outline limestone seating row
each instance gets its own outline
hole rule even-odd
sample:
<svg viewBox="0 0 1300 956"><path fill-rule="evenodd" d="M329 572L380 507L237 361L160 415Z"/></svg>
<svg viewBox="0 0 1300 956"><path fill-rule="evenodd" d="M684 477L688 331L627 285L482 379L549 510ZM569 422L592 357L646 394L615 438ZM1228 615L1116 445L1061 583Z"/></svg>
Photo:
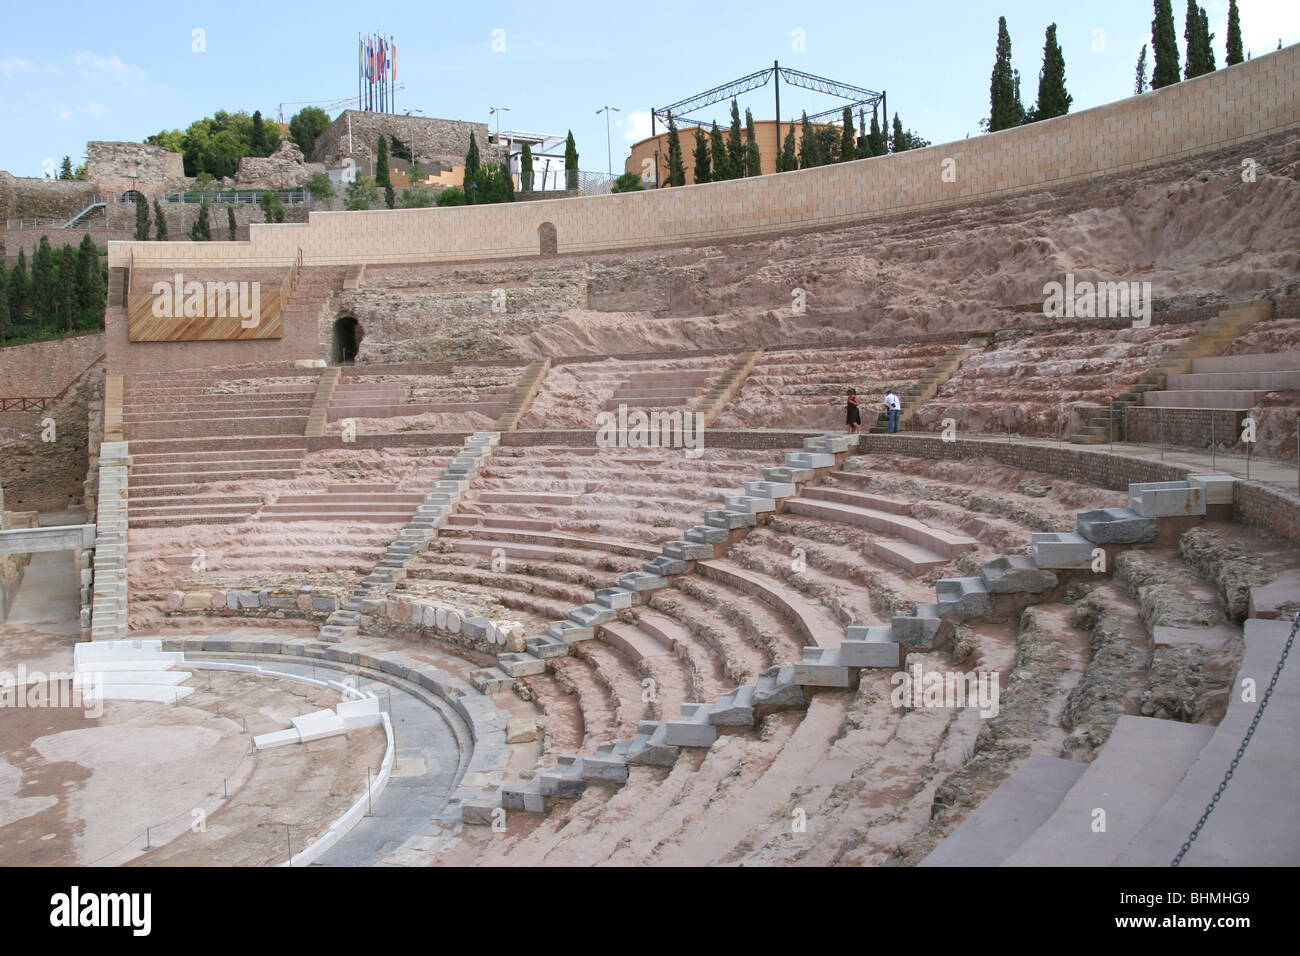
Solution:
<svg viewBox="0 0 1300 956"><path fill-rule="evenodd" d="M1002 594L1029 601L1058 587L1058 575L1047 566L1060 563L1035 541L1035 554L1004 557L985 563L978 577L939 580L936 586L937 603L918 606L912 614L895 616L888 626L850 626L839 645L805 646L802 660L791 667L774 667L756 687L734 690L713 704L684 703L678 720L643 723L634 740L603 743L594 756L562 756L554 769L538 773L532 780L503 787L498 800L485 805L544 812L548 799L580 796L588 783L622 784L630 763L673 764L681 746L709 747L722 727L753 727L754 703L799 706L804 700L805 688L855 686L856 671L869 667L900 667L905 648L932 649L945 618L981 618L993 613L995 599ZM1204 501L1231 502L1233 479L1227 476L1198 476L1185 482L1133 484L1130 489L1131 513L1084 512L1079 517L1080 529L1105 540L1149 540L1156 536L1151 526L1158 518L1205 514ZM596 626L614 617L617 608L640 603L639 583L644 591L666 585L668 573L685 571L676 567L655 575L648 563L643 575L628 575L620 587L597 592L597 603L578 610L590 612ZM506 671L525 666L530 674L542 671L546 657L565 652L554 645L588 639L596 628L571 615L573 626L561 625L547 636L556 641L528 640L530 654L503 655L499 660ZM813 464L790 455L789 465ZM1089 544L1089 560L1096 542L1078 536Z"/></svg>
<svg viewBox="0 0 1300 956"><path fill-rule="evenodd" d="M688 530L685 540L666 543L660 555L621 579L618 586L596 590L595 601L574 610L565 621L553 622L546 635L526 639L527 651L499 654L494 686L507 687L512 678L545 672L548 658L569 654L574 643L595 638L600 628L615 621L619 609L643 603L648 593L668 586L670 577L696 570L754 591L752 573L707 562L729 546L735 530L745 534L764 514L775 512L783 501L797 493L797 484L812 480L816 474L834 468L856 442L856 436L828 435L804 440L804 451L787 455L783 467L764 469L764 481L748 482L743 495L727 496L725 508L707 512L706 524ZM540 771L529 781L503 786L476 809L474 816L487 822L496 807L544 813L548 799L579 796L589 781L618 784L626 781L628 763L671 765L682 746L711 746L720 728L751 729L757 716L772 710L805 706L804 694L797 681L795 666L773 667L755 684L737 688L713 703L684 703L680 720L641 722L634 740L602 743L594 755L559 755L555 769ZM782 610L806 636L824 640L820 623L811 624L803 596L773 592L764 584L764 600ZM619 637L615 623L613 644Z"/></svg>
<svg viewBox="0 0 1300 956"><path fill-rule="evenodd" d="M99 485L97 506L95 550L91 574L92 594L91 607L82 611L82 628L89 627L93 641L111 641L124 639L126 633L128 609L128 588L126 560L129 516L128 493L130 460L127 442L101 442L99 453ZM84 571L82 586L86 584Z"/></svg>
<svg viewBox="0 0 1300 956"><path fill-rule="evenodd" d="M1206 515L1206 504L1231 504L1235 480L1227 475L1190 476L1185 482L1131 483L1129 509L1104 509L1079 513L1075 533L1032 533L1032 555L1005 556L983 564L979 576L945 579L936 582L936 603L918 605L911 614L892 617L890 626L849 626L846 638L838 648L805 647L803 660L796 669L796 679L804 685L853 687L851 668L866 666L900 666L903 647L931 650L946 619L975 619L993 615L999 595L1013 595L1018 603L1053 590L1058 584L1057 570L1105 570L1095 564L1097 551L1157 540L1160 520Z"/></svg>
<svg viewBox="0 0 1300 956"><path fill-rule="evenodd" d="M837 461L856 441L855 436L827 436L805 439L805 451L787 454L784 466L764 469L762 481L748 482L743 493L726 497L724 508L706 512L706 523L689 529L682 540L664 542L660 554L643 564L642 569L622 576L617 587L598 589L594 601L573 610L565 620L552 622L546 634L527 639L528 653L499 659L503 677L515 677L534 670L545 659L570 653L572 643L596 638L598 626L617 618L617 610L643 603L645 594L668 586L670 576L690 573L696 562L718 558L734 539L734 532L744 533L759 522L761 516L774 512L797 493L796 483L811 480L817 471L836 467Z"/></svg>
<svg viewBox="0 0 1300 956"><path fill-rule="evenodd" d="M257 519L270 521L315 520L362 521L382 523L398 523L409 516L425 499L418 493L398 492L394 484L349 484L331 483L326 491L310 494L291 494L278 496L274 502L263 505L257 515Z"/></svg>
<svg viewBox="0 0 1300 956"><path fill-rule="evenodd" d="M897 394L901 408L899 416L899 428L910 421L916 408L928 402L961 366L966 359L984 348L984 344L969 344L962 347L948 350L920 379L900 388ZM869 433L886 433L888 429L888 416L886 412L880 411L875 424L868 428Z"/></svg>
<svg viewBox="0 0 1300 956"><path fill-rule="evenodd" d="M166 610L170 613L198 612L203 613L213 612L221 616L245 615L250 616L271 613L288 616L325 617L338 610L341 603L339 589L330 587L305 585L291 588L229 589L174 591L169 593L166 600Z"/></svg>
<svg viewBox="0 0 1300 956"><path fill-rule="evenodd" d="M345 641L323 643L300 638L291 639L249 638L226 635L211 635L204 637L168 639L163 642L164 647L191 653L278 655L315 659L347 666L364 668L411 684L446 701L467 724L472 738L473 752L459 786L452 796L449 812L453 820L462 813L468 823L492 823L491 819L472 819L473 809L494 793L504 777L509 761L506 733L508 714L497 709L494 703L468 683L430 664L397 651L377 652Z"/></svg>
<svg viewBox="0 0 1300 956"><path fill-rule="evenodd" d="M395 540L389 544L381 561L362 582L344 606L329 617L320 632L320 640L336 641L358 634L362 614L373 614L385 607L385 596L395 582L405 578L406 565L415 555L426 548L469 485L472 478L500 440L499 432L476 432L465 440L462 450L444 468L441 475ZM481 622L474 620L485 636L498 636L495 628L485 619ZM444 609L443 620L445 626L448 614ZM456 622L461 622L457 611Z"/></svg>
<svg viewBox="0 0 1300 956"><path fill-rule="evenodd" d="M1219 355L1225 351L1233 340L1261 320L1273 315L1272 301L1261 300L1231 306L1206 323L1180 346L1169 353L1129 389L1116 396L1108 408L1099 409L1083 428L1070 436L1070 442L1078 444L1098 444L1125 437L1121 431L1128 406L1145 402L1146 393L1164 389L1169 375L1190 372L1195 360Z"/></svg>

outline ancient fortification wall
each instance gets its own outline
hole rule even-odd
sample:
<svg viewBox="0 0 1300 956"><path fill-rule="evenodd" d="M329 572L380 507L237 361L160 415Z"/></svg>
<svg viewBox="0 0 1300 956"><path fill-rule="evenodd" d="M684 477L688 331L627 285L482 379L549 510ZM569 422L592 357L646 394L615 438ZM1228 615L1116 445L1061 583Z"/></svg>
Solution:
<svg viewBox="0 0 1300 956"><path fill-rule="evenodd" d="M430 159L454 159L461 162L468 149L472 130L481 152L488 149L488 124L351 110L344 112L316 139L310 159L334 167L349 154L349 123L351 132L351 155L359 167L369 170L368 162L375 154L379 134L389 138L395 135L405 144L414 146L416 156L426 162Z"/></svg>
<svg viewBox="0 0 1300 956"><path fill-rule="evenodd" d="M1300 125L1300 44L1151 93L1044 122L917 151L753 179L638 193L500 205L343 213L312 213L308 225L254 225L249 242L176 245L110 243L110 265L123 265L134 248L137 265L151 261L200 266L288 264L301 249L308 265L495 258L538 254L540 229L554 227L560 253L709 241L772 232L821 227L995 197L1162 163Z"/></svg>

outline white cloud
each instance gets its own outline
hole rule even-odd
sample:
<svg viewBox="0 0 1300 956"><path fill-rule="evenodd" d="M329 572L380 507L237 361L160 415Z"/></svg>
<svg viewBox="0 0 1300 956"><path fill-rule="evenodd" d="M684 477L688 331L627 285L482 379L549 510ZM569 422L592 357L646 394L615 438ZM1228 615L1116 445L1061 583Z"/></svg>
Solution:
<svg viewBox="0 0 1300 956"><path fill-rule="evenodd" d="M86 113L94 117L101 118L107 116L111 113L111 108L104 104L93 101L87 103L84 108Z"/></svg>
<svg viewBox="0 0 1300 956"><path fill-rule="evenodd" d="M618 127L622 134L624 141L632 143L648 138L651 134L651 112L647 110L633 110L618 118Z"/></svg>
<svg viewBox="0 0 1300 956"><path fill-rule="evenodd" d="M36 67L28 60L16 57L8 57L0 60L0 75L8 76L15 73L29 73L36 72Z"/></svg>
<svg viewBox="0 0 1300 956"><path fill-rule="evenodd" d="M58 105L52 108L54 115L58 120L65 121L71 119L73 115L72 111L63 105Z"/></svg>
<svg viewBox="0 0 1300 956"><path fill-rule="evenodd" d="M74 56L74 63L81 71L84 77L93 82L124 85L136 80L148 80L148 74L141 68L125 63L117 55L105 56L86 50L79 50Z"/></svg>

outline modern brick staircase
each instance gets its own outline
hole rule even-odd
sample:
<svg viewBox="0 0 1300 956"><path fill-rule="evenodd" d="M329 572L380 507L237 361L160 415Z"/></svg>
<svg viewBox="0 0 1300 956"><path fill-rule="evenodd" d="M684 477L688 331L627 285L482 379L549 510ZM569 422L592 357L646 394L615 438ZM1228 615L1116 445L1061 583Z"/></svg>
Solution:
<svg viewBox="0 0 1300 956"><path fill-rule="evenodd" d="M901 406L899 421L899 429L911 420L914 411L933 397L961 366L967 357L984 349L989 342L983 336L971 339L965 346L949 350L943 354L929 371L916 381L901 388L897 393ZM869 433L878 434L888 433L888 414L882 411L878 415L876 423L868 428Z"/></svg>
<svg viewBox="0 0 1300 956"><path fill-rule="evenodd" d="M1259 300L1231 306L1209 321L1180 347L1167 354L1151 371L1144 375L1128 390L1116 396L1108 408L1084 409L1085 413L1092 412L1088 419L1088 424L1069 437L1074 444L1098 444L1124 439L1123 426L1128 406L1144 404L1144 393L1165 390L1169 377L1193 372L1193 362L1199 359L1222 355L1234 339L1262 320L1273 316L1273 303L1269 300ZM1150 404L1156 405L1162 403L1158 400Z"/></svg>

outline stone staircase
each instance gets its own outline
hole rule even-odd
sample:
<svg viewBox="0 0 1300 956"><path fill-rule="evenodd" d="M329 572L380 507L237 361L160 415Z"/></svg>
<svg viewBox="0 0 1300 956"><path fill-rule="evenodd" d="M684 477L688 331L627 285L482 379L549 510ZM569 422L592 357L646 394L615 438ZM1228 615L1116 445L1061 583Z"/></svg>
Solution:
<svg viewBox="0 0 1300 956"><path fill-rule="evenodd" d="M1247 410L1254 408L1272 391L1300 391L1300 351L1268 354L1250 354L1193 359L1189 372L1168 374L1164 390L1152 390L1143 393L1143 404L1148 407Z"/></svg>
<svg viewBox="0 0 1300 956"><path fill-rule="evenodd" d="M320 374L305 430L305 437L320 437L324 435L328 417L328 412L336 388L340 380L341 370L336 367L326 369Z"/></svg>
<svg viewBox="0 0 1300 956"><path fill-rule="evenodd" d="M762 358L765 353L761 348L740 353L697 407L697 411L704 415L703 420L704 427L710 425L722 410L739 392L743 386L746 378Z"/></svg>
<svg viewBox="0 0 1300 956"><path fill-rule="evenodd" d="M1127 407L1144 404L1145 393L1166 389L1169 376L1191 373L1195 360L1223 354L1233 340L1257 323L1273 315L1273 303L1269 300L1257 300L1231 306L1209 321L1182 345L1164 356L1158 364L1142 377L1128 390L1117 395L1108 407L1083 410L1089 423L1068 437L1071 442L1077 444L1101 444L1116 440L1124 440L1123 429Z"/></svg>
<svg viewBox="0 0 1300 956"><path fill-rule="evenodd" d="M1225 866L1237 865L1293 866L1300 861L1300 822L1293 810L1295 788L1300 779L1300 759L1290 741L1300 703L1300 677L1284 669L1251 744L1235 767L1232 782L1220 799L1214 795L1249 726L1258 719L1260 701L1232 693L1227 712L1216 726L1122 715L1094 762L1088 763L1040 755L1030 757L922 861L920 866L1169 866L1213 797L1217 807L1184 859L1184 865ZM1247 619L1244 630L1245 655L1238 672L1261 682L1275 669L1293 625L1289 622ZM1106 813L1104 830L1093 827L1098 808Z"/></svg>
<svg viewBox="0 0 1300 956"><path fill-rule="evenodd" d="M963 347L948 350L921 379L900 388L897 393L901 406L899 421L900 430L911 420L914 411L935 396L939 390L956 372L968 357L984 349L989 341L982 337L974 337ZM883 434L888 432L888 413L881 411L878 416L876 423L868 428L868 433Z"/></svg>
<svg viewBox="0 0 1300 956"><path fill-rule="evenodd" d="M500 432L511 431L517 428L519 420L525 413L540 390L551 365L551 360L547 358L531 363L520 377L497 424L496 430Z"/></svg>

